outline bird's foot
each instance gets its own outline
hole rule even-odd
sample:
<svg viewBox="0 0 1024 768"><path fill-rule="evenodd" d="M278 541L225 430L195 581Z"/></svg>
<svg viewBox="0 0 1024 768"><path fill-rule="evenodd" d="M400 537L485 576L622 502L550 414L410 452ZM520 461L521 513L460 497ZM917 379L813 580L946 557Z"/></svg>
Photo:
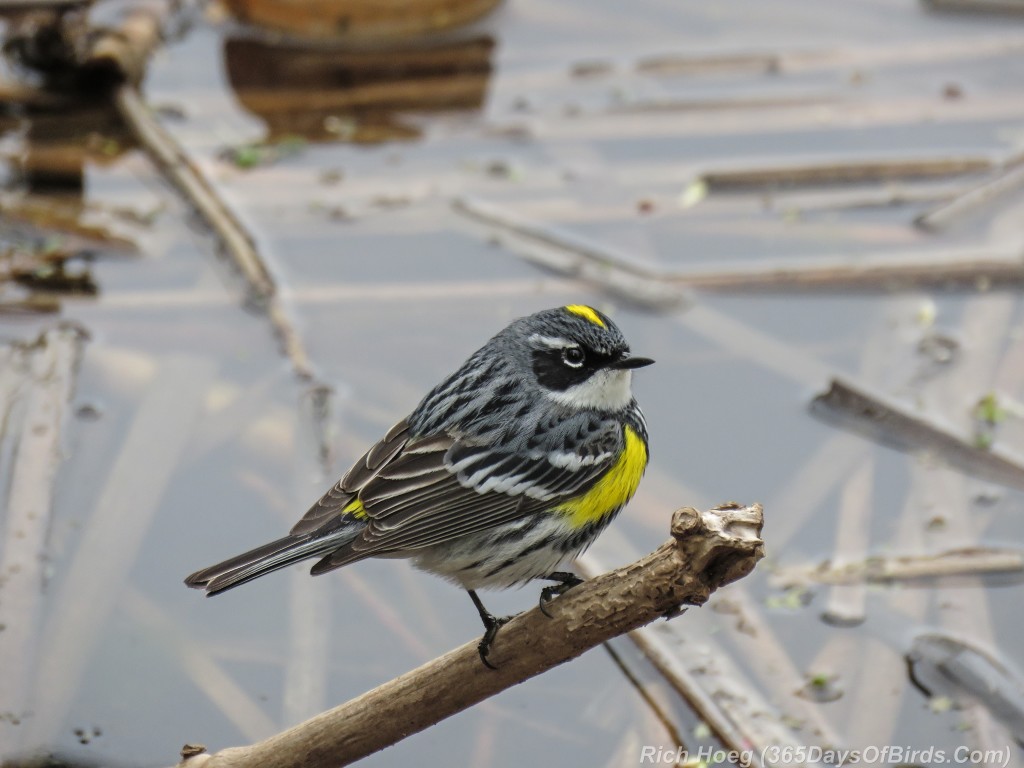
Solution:
<svg viewBox="0 0 1024 768"><path fill-rule="evenodd" d="M546 604L556 597L560 596L572 588L582 583L584 581L575 574L568 572L555 572L542 578L549 580L556 581L557 583L543 588L540 593L539 606L542 613L549 618L553 618L546 608Z"/></svg>
<svg viewBox="0 0 1024 768"><path fill-rule="evenodd" d="M478 645L478 650L482 663L490 669L494 670L498 669L488 659L489 652L500 628L511 620L515 616L496 617L488 613L486 616L481 615L485 625L485 632Z"/></svg>
<svg viewBox="0 0 1024 768"><path fill-rule="evenodd" d="M498 669L488 661L488 657L491 647L501 626L509 622L515 616L496 617L487 610L474 590L466 590L478 611L480 618L484 625L485 632L478 645L478 650L482 663L487 667L493 670Z"/></svg>

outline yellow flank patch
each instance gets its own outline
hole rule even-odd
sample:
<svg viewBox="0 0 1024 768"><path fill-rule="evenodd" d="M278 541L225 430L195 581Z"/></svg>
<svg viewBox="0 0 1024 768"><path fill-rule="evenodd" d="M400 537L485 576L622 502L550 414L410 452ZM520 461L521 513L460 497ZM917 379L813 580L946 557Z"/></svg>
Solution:
<svg viewBox="0 0 1024 768"><path fill-rule="evenodd" d="M350 514L357 519L363 519L367 517L367 513L361 500L357 496L342 509L342 514Z"/></svg>
<svg viewBox="0 0 1024 768"><path fill-rule="evenodd" d="M616 462L587 493L559 505L555 510L569 515L571 528L580 528L591 523L595 523L620 508L632 498L641 480L648 458L648 452L643 440L631 427L625 426L624 431L625 445L622 453Z"/></svg>
<svg viewBox="0 0 1024 768"><path fill-rule="evenodd" d="M566 305L564 308L569 312L582 317L602 328L606 327L605 323L594 309L585 305L574 305Z"/></svg>

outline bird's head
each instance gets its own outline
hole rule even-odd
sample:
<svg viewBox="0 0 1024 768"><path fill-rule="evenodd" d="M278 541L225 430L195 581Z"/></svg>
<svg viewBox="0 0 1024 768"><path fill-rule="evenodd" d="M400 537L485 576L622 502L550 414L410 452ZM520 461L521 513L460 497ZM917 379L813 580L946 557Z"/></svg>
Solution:
<svg viewBox="0 0 1024 768"><path fill-rule="evenodd" d="M544 394L560 404L574 409L621 410L632 401L631 382L632 370L652 364L649 358L632 356L627 341L617 326L604 314L587 305L570 305L540 312L522 319L510 327L519 342L525 345L532 374Z"/></svg>

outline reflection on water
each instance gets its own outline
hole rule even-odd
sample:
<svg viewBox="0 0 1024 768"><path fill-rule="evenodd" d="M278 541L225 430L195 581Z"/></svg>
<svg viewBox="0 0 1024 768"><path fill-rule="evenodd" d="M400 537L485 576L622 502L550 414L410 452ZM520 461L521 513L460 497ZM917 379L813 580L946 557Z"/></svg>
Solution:
<svg viewBox="0 0 1024 768"><path fill-rule="evenodd" d="M22 760L7 760L3 762L3 768L116 768L108 761L84 761L53 755L48 755Z"/></svg>
<svg viewBox="0 0 1024 768"><path fill-rule="evenodd" d="M623 251L665 270L744 259L960 248L986 254L979 224L927 236L909 224L915 211L947 188L901 181L881 208L875 186L687 193L699 168L759 168L882 154L1003 156L1024 109L1012 88L1005 24L950 22L905 3L824 3L816 14L804 1L712 3L516 0L496 22L502 53L485 37L423 48L331 50L239 38L202 24L154 60L144 96L254 232L279 275L317 368L339 395L330 417L331 470L325 478L297 405L299 394L263 321L243 312L238 287L218 270L209 241L191 231L188 211L142 155L131 153L103 113L35 112L3 122L0 150L6 169L0 243L9 242L16 213L28 237L58 230L69 247L98 210L168 211L130 230L145 258L94 263L99 297L62 303L62 311L92 332L78 376L55 491L37 638L30 704L0 708L0 759L38 749L106 765L170 765L186 740L222 747L264 737L479 636L479 619L458 590L399 561L370 561L317 580L300 567L206 601L180 583L188 571L278 535L433 384L512 318L551 305L589 302L613 313L637 348L659 362L636 386L651 425L652 462L636 499L591 553L617 565L663 542L672 508L736 499L765 501L767 552L780 565L859 562L878 554L924 553L988 544L1017 548L1024 537L1021 492L985 486L926 458L894 452L810 418L804 406L830 371L843 373L957 419L990 389L1020 398L1020 299L1007 293L697 297L687 312L632 311L592 286L538 272L509 239L468 228L449 203L459 195ZM972 577L919 588L833 583L779 594L768 564L669 625L682 664L707 679L745 682L801 741L954 745L989 738L983 715L1008 734L1009 715L980 697L970 675L1019 686L1022 585ZM701 739L683 716L670 734L606 654L587 654L366 761L366 765L638 765L640 747ZM252 114L279 140L299 134L322 144L243 173L217 159L221 147L252 137ZM927 701L906 681L908 651L923 627L959 637L985 654L933 655L919 644L915 673L931 693ZM619 656L668 712L683 708L682 701L624 640ZM921 377L925 333L956 340L957 355ZM741 56L780 64L704 69L648 63ZM535 604L533 590L488 595L487 606L507 614ZM70 192L40 196L52 214L32 234L29 191L56 185ZM998 425L997 444L1021 445L1024 424L1012 417ZM1 318L2 335L31 341L25 318ZM957 671L955 686L924 679L927 665ZM442 110L480 110L480 120L430 119ZM351 143L409 138L424 136L395 150ZM991 235L1020 233L1020 215L1005 218ZM942 100L942 84L962 82L964 97ZM0 610L10 607L10 584L0 572ZM323 210L362 211L374 214L324 218ZM9 691L10 666L0 669L0 698ZM234 95L215 77L224 60ZM0 464L15 452L0 444Z"/></svg>
<svg viewBox="0 0 1024 768"><path fill-rule="evenodd" d="M225 41L224 56L229 82L241 106L267 123L268 141L296 135L312 141L345 141L368 143L419 138L420 129L398 116L404 112L430 113L443 111L480 109L484 101L491 72L492 38L484 37L438 45L349 51L292 43L278 43L249 38L232 37Z"/></svg>
<svg viewBox="0 0 1024 768"><path fill-rule="evenodd" d="M112 110L101 105L70 107L60 110L37 110L23 118L0 118L0 141L7 149L0 154L6 168L4 189L0 199L0 314L52 313L60 310L60 295L93 296L100 290L90 267L96 257L135 252L133 243L111 231L94 212L90 213L85 200L86 170L88 166L103 167L115 164L132 144Z"/></svg>
<svg viewBox="0 0 1024 768"><path fill-rule="evenodd" d="M52 111L35 112L26 118L8 118L0 120L0 133L18 136L20 150L2 153L8 168L7 187L20 189L30 193L70 192L81 195L84 183L85 164L109 165L117 161L133 143L113 110L102 105L63 108Z"/></svg>

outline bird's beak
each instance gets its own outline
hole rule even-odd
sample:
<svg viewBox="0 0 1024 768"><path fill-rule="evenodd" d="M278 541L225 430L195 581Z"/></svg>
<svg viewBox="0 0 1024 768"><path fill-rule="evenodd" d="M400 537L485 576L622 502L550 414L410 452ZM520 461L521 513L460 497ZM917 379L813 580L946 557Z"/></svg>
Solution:
<svg viewBox="0 0 1024 768"><path fill-rule="evenodd" d="M624 357L613 364L612 367L616 369L638 369L652 364L656 362L652 359L644 357L631 357Z"/></svg>

